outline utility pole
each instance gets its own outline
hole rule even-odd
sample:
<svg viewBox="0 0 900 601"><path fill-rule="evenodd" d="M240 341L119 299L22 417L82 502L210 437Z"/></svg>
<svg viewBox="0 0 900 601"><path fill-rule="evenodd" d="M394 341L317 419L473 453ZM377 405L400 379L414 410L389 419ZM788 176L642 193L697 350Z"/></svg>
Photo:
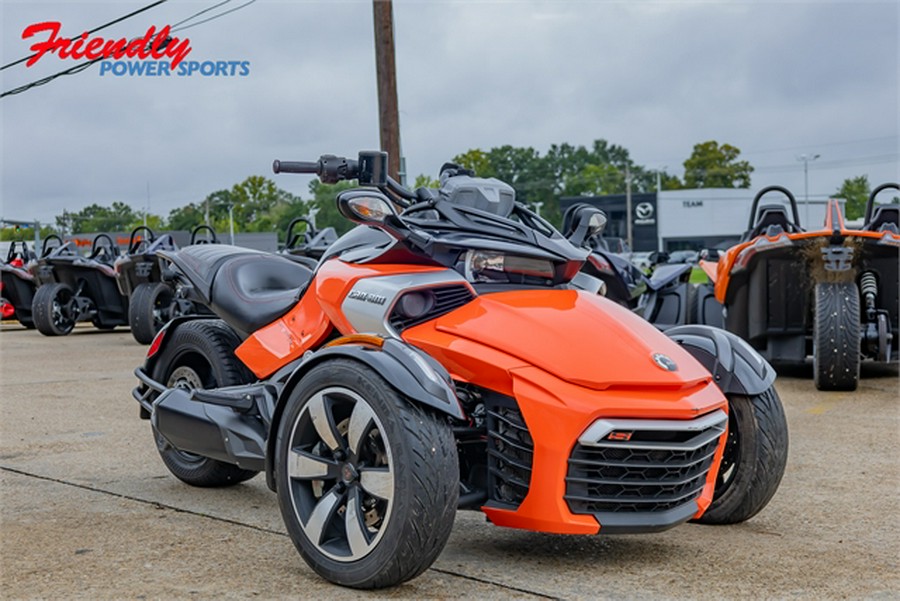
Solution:
<svg viewBox="0 0 900 601"><path fill-rule="evenodd" d="M373 0L374 30L378 100L379 106L380 140L381 150L389 154L388 169L389 175L398 181L401 162L398 100L396 84L395 51L393 36L392 0Z"/></svg>
<svg viewBox="0 0 900 601"><path fill-rule="evenodd" d="M631 177L629 165L626 165L625 179L626 187L626 237L629 248L633 248L633 236L632 215L633 211L632 206L631 183L632 178Z"/></svg>
<svg viewBox="0 0 900 601"><path fill-rule="evenodd" d="M803 154L797 157L797 161L802 161L804 165L805 198L804 202L805 212L805 224L808 228L810 222L809 209L808 178L808 166L809 162L817 160L822 155L818 154L813 154L811 155Z"/></svg>

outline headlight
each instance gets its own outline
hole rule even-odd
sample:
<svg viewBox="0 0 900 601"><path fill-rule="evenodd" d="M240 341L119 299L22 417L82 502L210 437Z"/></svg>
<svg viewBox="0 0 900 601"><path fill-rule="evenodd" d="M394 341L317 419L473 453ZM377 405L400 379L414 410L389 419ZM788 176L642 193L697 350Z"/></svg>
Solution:
<svg viewBox="0 0 900 601"><path fill-rule="evenodd" d="M464 266L464 274L467 280L472 283L524 283L529 279L553 280L554 274L553 264L547 260L507 254L501 252L482 250L470 250L465 253Z"/></svg>

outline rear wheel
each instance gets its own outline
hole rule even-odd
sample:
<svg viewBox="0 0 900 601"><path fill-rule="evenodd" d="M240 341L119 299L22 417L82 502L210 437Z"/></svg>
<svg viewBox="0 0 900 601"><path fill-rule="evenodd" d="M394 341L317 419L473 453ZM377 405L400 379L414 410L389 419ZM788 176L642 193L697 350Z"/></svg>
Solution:
<svg viewBox="0 0 900 601"><path fill-rule="evenodd" d="M35 294L32 305L32 314L35 325L40 332L47 336L61 336L68 335L74 327L75 321L72 311L73 290L67 284L55 283L49 283L39 287Z"/></svg>
<svg viewBox="0 0 900 601"><path fill-rule="evenodd" d="M821 390L855 390L858 384L860 368L860 307L858 290L854 282L836 283L817 283L815 290L815 310L813 334L814 346L813 357L815 386Z"/></svg>
<svg viewBox="0 0 900 601"><path fill-rule="evenodd" d="M744 521L756 515L771 499L778 487L784 473L788 450L788 438L787 425L781 401L773 387L760 394L751 396L735 395L729 397L729 408L728 437L718 474L712 502L705 512L697 521L708 524L730 524Z"/></svg>
<svg viewBox="0 0 900 601"><path fill-rule="evenodd" d="M136 341L142 344L150 344L163 325L171 318L171 307L174 296L172 289L164 283L157 282L139 284L133 291L129 304L129 322L132 334Z"/></svg>
<svg viewBox="0 0 900 601"><path fill-rule="evenodd" d="M337 359L313 367L289 397L278 430L275 461L279 504L289 535L305 561L322 577L337 584L358 588L377 588L395 585L417 576L432 564L449 538L457 506L459 474L454 438L446 420L410 403L369 368L350 360Z"/></svg>
<svg viewBox="0 0 900 601"><path fill-rule="evenodd" d="M237 336L224 322L217 320L198 320L182 324L172 334L172 338L168 340L153 372L154 380L165 383L168 388L208 389L245 383L253 378L233 353L240 341ZM234 485L252 478L258 472L244 469L234 465L180 450L169 443L162 434L154 428L153 433L162 460L172 474L186 483L200 487L218 487Z"/></svg>

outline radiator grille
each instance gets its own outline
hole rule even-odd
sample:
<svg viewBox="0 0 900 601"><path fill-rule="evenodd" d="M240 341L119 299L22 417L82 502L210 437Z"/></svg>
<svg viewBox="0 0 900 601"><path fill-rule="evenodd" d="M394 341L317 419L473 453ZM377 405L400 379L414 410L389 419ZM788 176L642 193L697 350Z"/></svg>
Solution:
<svg viewBox="0 0 900 601"><path fill-rule="evenodd" d="M720 410L712 414L691 420L600 420L579 439L569 458L565 498L571 511L578 514L617 513L647 513L662 512L682 506L698 498L705 484L720 438L725 430L727 415Z"/></svg>

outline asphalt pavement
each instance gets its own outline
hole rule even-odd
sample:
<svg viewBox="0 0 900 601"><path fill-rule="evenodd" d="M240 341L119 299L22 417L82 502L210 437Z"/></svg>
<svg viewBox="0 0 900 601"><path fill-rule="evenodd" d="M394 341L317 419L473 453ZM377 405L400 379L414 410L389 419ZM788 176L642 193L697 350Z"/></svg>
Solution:
<svg viewBox="0 0 900 601"><path fill-rule="evenodd" d="M658 534L583 537L540 534L491 526L479 512L459 512L449 544L430 570L415 580L393 589L364 592L337 587L319 578L302 561L285 532L275 499L261 476L233 488L211 490L188 487L168 474L154 447L148 422L141 420L129 392L136 382L132 372L146 352L125 329L104 333L82 325L67 337L49 338L6 322L0 328L0 599L532 599L771 599L895 599L900 597L900 383L896 366L866 366L859 389L851 393L816 392L808 368L781 374L776 385L786 408L791 440L787 470L778 493L760 514L744 524L718 527L689 524Z"/></svg>

